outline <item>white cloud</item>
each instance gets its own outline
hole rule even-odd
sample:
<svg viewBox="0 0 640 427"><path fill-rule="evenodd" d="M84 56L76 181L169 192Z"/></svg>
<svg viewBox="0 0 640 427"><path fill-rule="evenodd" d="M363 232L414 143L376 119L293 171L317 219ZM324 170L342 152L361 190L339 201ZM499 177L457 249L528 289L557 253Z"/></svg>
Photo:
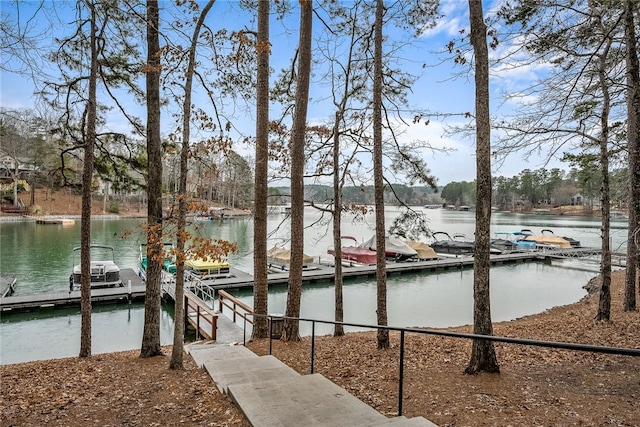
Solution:
<svg viewBox="0 0 640 427"><path fill-rule="evenodd" d="M467 2L457 0L443 1L439 11L442 16L434 27L425 30L422 34L423 37L428 38L444 35L449 37L459 35L459 31L464 28L468 29L469 23Z"/></svg>

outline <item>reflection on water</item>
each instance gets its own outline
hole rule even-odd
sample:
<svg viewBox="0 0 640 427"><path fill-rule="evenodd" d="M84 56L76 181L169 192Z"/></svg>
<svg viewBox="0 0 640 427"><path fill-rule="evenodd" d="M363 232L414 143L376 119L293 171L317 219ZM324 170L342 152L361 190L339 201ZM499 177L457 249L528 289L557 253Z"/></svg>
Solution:
<svg viewBox="0 0 640 427"><path fill-rule="evenodd" d="M80 336L81 320L79 308L15 314L2 317L0 324L0 364L9 364L29 361L78 356L80 348ZM109 305L92 307L92 354L135 349L140 348L142 340L144 317L144 305L139 302L129 305ZM160 330L161 345L171 344L173 340L173 309L171 305L163 304L163 309L161 313Z"/></svg>
<svg viewBox="0 0 640 427"><path fill-rule="evenodd" d="M16 295L66 291L72 266L72 250L79 245L80 220L71 227L52 225L37 225L32 222L0 222L0 275L12 275L18 278ZM508 320L579 300L585 293L582 287L595 273L593 264L564 261L560 266L537 263L529 263L491 268L491 287L493 321ZM397 275L388 278L388 304L389 324L399 326L419 326L440 327L472 323L473 270ZM79 352L80 319L79 309L2 316L0 320L0 363L74 356ZM131 306L96 306L93 310L93 353L140 348L145 307L135 304ZM598 218L502 214L492 215L492 231L516 231L527 227L538 233L542 228L552 228L556 235L575 237L585 246L600 246L600 224ZM114 246L116 261L121 268L137 268L140 243L144 242L141 232L142 219L92 220L92 242ZM228 259L234 267L249 272L253 270L253 224L250 218L201 222L193 230L195 234L237 242L239 250ZM345 322L375 323L376 290L375 279L346 281L344 289ZM302 296L302 315L309 318L332 319L334 310L334 294L331 282L305 286ZM319 220L319 213L307 208L305 221L310 227L305 230L305 252L315 257L324 256L331 245L331 222ZM432 230L473 235L475 213L425 209ZM354 222L349 216L343 219L343 234L355 236L359 240L368 239L374 232L374 215L367 215L363 221ZM269 215L269 246L287 241L290 234L285 215ZM269 312L284 313L286 304L286 287L271 287L269 293ZM162 345L172 342L173 317L166 305L161 322ZM615 223L612 237L613 249L624 248L626 230L624 223ZM245 302L252 304L252 292L248 290L238 293ZM389 225L398 211L389 207L386 217ZM301 333L308 334L311 326L301 325ZM318 326L319 333L328 333L331 328ZM120 237L128 229L134 234L127 238Z"/></svg>
<svg viewBox="0 0 640 427"><path fill-rule="evenodd" d="M444 327L471 324L473 320L473 270L461 270L435 273L396 275L388 277L388 313L390 325L405 327L419 326L424 327ZM575 302L586 294L582 287L597 273L590 271L569 269L559 266L535 262L502 266L491 270L491 296L492 316L494 321L504 321L541 312L551 307ZM376 281L358 279L344 281L344 322L376 324ZM301 317L333 321L335 302L332 282L304 285L301 303ZM285 286L270 287L268 301L269 313L285 313L287 295ZM250 306L254 303L251 290L241 290L233 293ZM317 325L316 330L322 334L331 333L331 326ZM301 332L304 336L310 333L311 325L301 325Z"/></svg>

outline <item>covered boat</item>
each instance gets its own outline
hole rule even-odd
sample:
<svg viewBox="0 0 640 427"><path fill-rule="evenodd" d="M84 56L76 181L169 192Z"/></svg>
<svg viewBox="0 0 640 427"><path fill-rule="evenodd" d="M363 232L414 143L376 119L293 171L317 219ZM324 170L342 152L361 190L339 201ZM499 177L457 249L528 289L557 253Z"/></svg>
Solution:
<svg viewBox="0 0 640 427"><path fill-rule="evenodd" d="M114 260L114 248L110 246L92 244L90 246L91 260L90 264L91 284L91 288L123 287L124 285L120 276L120 269L116 264ZM73 263L72 272L69 279L70 290L79 289L81 285L81 270L80 253L81 247L73 248ZM95 260L93 255L98 252L108 254L108 256L102 256L109 259ZM76 259L78 262L76 265Z"/></svg>
<svg viewBox="0 0 640 427"><path fill-rule="evenodd" d="M563 237L555 236L551 230L546 229L542 230L542 234L534 235L531 230L527 229L521 230L522 240L531 242L535 242L536 245L540 247L548 247L565 249L569 249L575 247L570 241ZM579 242L577 242L579 248Z"/></svg>
<svg viewBox="0 0 640 427"><path fill-rule="evenodd" d="M287 271L290 269L291 255L291 250L285 248L274 246L267 251L267 258L268 268L272 270ZM308 255L303 253L303 269L309 269L314 262L314 258Z"/></svg>
<svg viewBox="0 0 640 427"><path fill-rule="evenodd" d="M434 232L433 235L435 241L429 244L438 254L453 255L457 256L464 255L473 255L474 249L474 242L455 240L446 232Z"/></svg>
<svg viewBox="0 0 640 427"><path fill-rule="evenodd" d="M177 269L175 262L175 255L173 250L174 246L170 241L163 243L164 256L164 260L162 265L162 269L167 272L174 275ZM147 244L140 244L140 250L139 259L141 272L146 272L147 266Z"/></svg>
<svg viewBox="0 0 640 427"><path fill-rule="evenodd" d="M491 245L502 250L504 252L518 252L534 250L536 246L536 243L531 241L522 240L523 234L520 232L495 232L495 238L491 239Z"/></svg>
<svg viewBox="0 0 640 427"><path fill-rule="evenodd" d="M387 236L385 239L385 258L392 259L398 261L404 261L413 259L417 259L418 254L415 249L414 249L398 238L391 236ZM359 245L362 247L376 252L376 236L374 235L367 241Z"/></svg>
<svg viewBox="0 0 640 427"><path fill-rule="evenodd" d="M227 261L219 260L212 260L195 257L188 257L184 264L185 266L185 271L197 278L201 280L207 280L226 277L231 277L230 269L230 265Z"/></svg>
<svg viewBox="0 0 640 427"><path fill-rule="evenodd" d="M417 254L417 258L420 260L430 260L437 259L438 256L434 249L426 243L418 241L407 241L406 244L410 247L415 250Z"/></svg>
<svg viewBox="0 0 640 427"><path fill-rule="evenodd" d="M341 240L346 240L355 242L355 245L348 246L344 245L341 245L342 260L345 261L368 265L377 263L376 251L368 249L357 244L357 238L350 236L341 236ZM327 251L328 254L335 256L335 249L331 246Z"/></svg>
<svg viewBox="0 0 640 427"><path fill-rule="evenodd" d="M436 231L432 236L437 240L430 245L437 253L447 255L458 256L465 255L472 256L475 250L476 243L463 234L458 233L453 235L453 238L447 233L443 231ZM488 251L493 255L499 255L504 252L504 250L492 244Z"/></svg>

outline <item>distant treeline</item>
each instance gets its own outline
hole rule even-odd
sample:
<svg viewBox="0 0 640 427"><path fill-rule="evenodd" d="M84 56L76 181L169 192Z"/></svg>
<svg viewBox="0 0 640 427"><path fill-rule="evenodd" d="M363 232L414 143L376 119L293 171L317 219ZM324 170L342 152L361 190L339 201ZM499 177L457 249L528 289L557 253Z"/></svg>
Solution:
<svg viewBox="0 0 640 427"><path fill-rule="evenodd" d="M549 170L543 168L535 170L525 169L519 175L511 177L498 176L493 178L493 204L504 210L514 210L545 206L576 205L592 208L598 202L601 183L601 177L597 170L583 170L571 169L569 173L557 168ZM475 206L476 186L475 181L451 182L435 191L428 186L408 186L396 183L385 189L385 204L396 205L403 203L412 206L440 204ZM628 195L628 171L624 169L616 169L611 172L611 199L614 206L625 207ZM344 187L342 196L344 204L353 204L374 205L374 187L368 186ZM327 185L305 185L305 201L321 204L331 203L333 196L332 187ZM270 187L269 192L269 203L273 205L289 204L289 187Z"/></svg>

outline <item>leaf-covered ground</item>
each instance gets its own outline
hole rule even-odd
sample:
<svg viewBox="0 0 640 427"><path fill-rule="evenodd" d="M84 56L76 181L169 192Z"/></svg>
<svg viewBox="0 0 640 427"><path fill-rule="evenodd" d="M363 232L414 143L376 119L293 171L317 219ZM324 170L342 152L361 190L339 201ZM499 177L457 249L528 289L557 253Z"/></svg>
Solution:
<svg viewBox="0 0 640 427"><path fill-rule="evenodd" d="M137 351L95 355L87 359L71 358L1 366L0 420L2 426L165 426L250 426L239 410L220 394L208 375L196 366L190 357L185 357L185 369L176 371L168 368L171 350L165 347L165 356L142 359Z"/></svg>
<svg viewBox="0 0 640 427"><path fill-rule="evenodd" d="M464 375L463 371L470 357L471 342L467 340L420 335L406 335L403 414L409 417L422 416L441 426L552 426L573 425L596 426L640 426L640 357L611 356L506 344L496 344L501 374ZM391 349L384 351L376 350L376 333L352 333L340 338L325 337L315 340L315 371L326 376L381 412L395 416L398 406L399 335L391 334ZM619 347L640 348L640 312L623 313L624 271L614 273L612 289L612 317L610 322L594 322L599 295L594 295L572 305L554 308L544 313L494 325L495 335L552 341L572 342ZM306 339L297 344L274 343L273 354L303 374L310 371L310 340ZM268 353L268 340L248 344L258 354ZM471 326L451 329L471 333Z"/></svg>
<svg viewBox="0 0 640 427"><path fill-rule="evenodd" d="M462 373L470 354L470 343L465 340L420 336L407 336L404 396L404 414L410 417L421 415L442 426L640 426L640 358L590 354L502 344L497 346L501 373L469 376ZM217 391L210 378L187 357L184 371L168 370L170 349L166 347L164 356L141 360L136 351L97 355L84 359L74 358L0 366L0 425L5 426L249 426L240 411ZM392 417L397 412L398 336L392 334L392 348L383 352L376 349L375 333L351 333L341 338L326 337L317 339L315 369L380 411ZM593 321L598 301L597 295L572 305L554 308L544 313L494 325L496 335L640 348L640 312L622 312L624 272L616 272L612 288L612 322L598 323ZM310 340L306 339L297 344L274 342L274 355L302 373L309 373ZM261 340L248 345L259 354L267 353L269 341ZM469 326L453 329L470 332Z"/></svg>

